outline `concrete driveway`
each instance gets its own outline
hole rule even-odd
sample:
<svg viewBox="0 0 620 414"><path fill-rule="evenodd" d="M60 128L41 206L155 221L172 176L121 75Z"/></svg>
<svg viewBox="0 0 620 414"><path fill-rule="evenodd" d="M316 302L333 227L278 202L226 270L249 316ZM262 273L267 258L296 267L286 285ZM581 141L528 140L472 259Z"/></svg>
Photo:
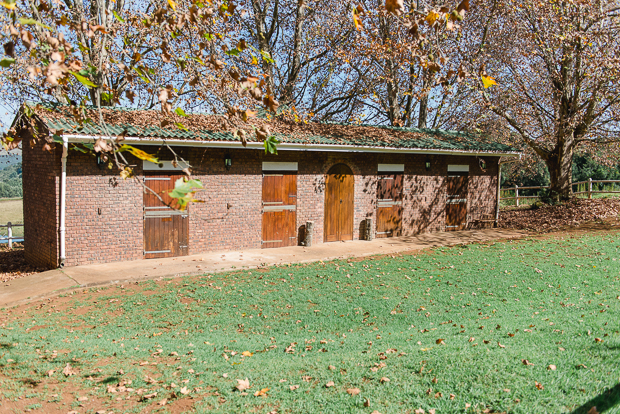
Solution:
<svg viewBox="0 0 620 414"><path fill-rule="evenodd" d="M524 231L500 229L485 229L435 233L404 237L376 239L372 241L359 241L324 243L309 247L300 246L266 249L253 249L238 251L219 251L174 258L139 260L80 266L52 270L28 276L5 283L0 288L0 307L6 307L54 296L67 291L89 287L159 278L170 278L243 269L250 269L262 266L302 263L378 255L413 251L435 246L447 246L503 239L521 238L531 234Z"/></svg>

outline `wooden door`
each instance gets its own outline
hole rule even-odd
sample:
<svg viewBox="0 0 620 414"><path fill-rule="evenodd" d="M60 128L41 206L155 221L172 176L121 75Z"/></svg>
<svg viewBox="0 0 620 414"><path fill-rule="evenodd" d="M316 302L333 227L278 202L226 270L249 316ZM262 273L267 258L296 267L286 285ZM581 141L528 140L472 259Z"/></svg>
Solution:
<svg viewBox="0 0 620 414"><path fill-rule="evenodd" d="M145 185L160 197L147 190L144 194L144 252L145 258L157 258L183 256L188 255L189 218L187 209L183 211L178 210L176 202L168 194L174 187L176 180L182 177L181 175L161 175L148 175L144 177Z"/></svg>
<svg viewBox="0 0 620 414"><path fill-rule="evenodd" d="M282 247L296 245L297 241L296 223L297 177L296 172L263 172L262 200L263 209L262 226L262 248Z"/></svg>
<svg viewBox="0 0 620 414"><path fill-rule="evenodd" d="M377 230L376 237L395 237L402 235L402 214L403 208L402 204L403 184L403 173L393 173L391 174L382 174L378 175L377 192Z"/></svg>
<svg viewBox="0 0 620 414"><path fill-rule="evenodd" d="M354 177L350 168L343 164L337 164L330 169L326 178L324 232L324 238L326 242L349 240L353 239L354 194Z"/></svg>
<svg viewBox="0 0 620 414"><path fill-rule="evenodd" d="M446 231L453 231L465 229L467 224L467 208L468 186L468 173L453 173L449 172L447 178L446 218Z"/></svg>

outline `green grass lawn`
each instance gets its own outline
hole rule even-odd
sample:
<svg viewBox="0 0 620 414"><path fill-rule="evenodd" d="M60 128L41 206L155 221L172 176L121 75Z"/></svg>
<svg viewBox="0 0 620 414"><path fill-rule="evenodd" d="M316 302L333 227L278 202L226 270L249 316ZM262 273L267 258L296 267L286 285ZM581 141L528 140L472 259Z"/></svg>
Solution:
<svg viewBox="0 0 620 414"><path fill-rule="evenodd" d="M0 225L5 225L9 222L16 224L23 224L23 212L22 199L0 199ZM23 227L17 227L13 229L13 236L23 236ZM0 228L0 236L6 236L7 232L6 228Z"/></svg>
<svg viewBox="0 0 620 414"><path fill-rule="evenodd" d="M586 413L595 405L599 413L620 413L620 233L524 240L436 249L415 255L298 265L95 289L3 312L0 322L0 412L75 410L82 413L105 409L117 412L181 412L194 408L197 412L316 413L413 413L417 408L438 413L493 412L528 413ZM251 387L244 392L236 391L237 379L247 379ZM360 394L350 395L346 389L358 389Z"/></svg>

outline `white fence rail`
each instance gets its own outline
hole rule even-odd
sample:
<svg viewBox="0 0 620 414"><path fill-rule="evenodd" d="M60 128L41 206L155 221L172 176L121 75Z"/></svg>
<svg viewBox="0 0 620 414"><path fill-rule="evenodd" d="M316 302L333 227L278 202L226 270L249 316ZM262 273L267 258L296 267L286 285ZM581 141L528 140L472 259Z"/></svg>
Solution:
<svg viewBox="0 0 620 414"><path fill-rule="evenodd" d="M549 186L532 186L520 187L515 185L514 187L502 188L500 189L500 200L515 200L516 207L520 205L520 200L525 199L538 199L539 195L520 195L518 191L529 190L540 190L549 188ZM593 190L593 184L603 183L604 184L620 184L620 180L592 180L591 178L586 181L572 183L573 186L577 186L578 190L580 185L587 184L587 189L584 191L576 191L572 194L587 194L589 199L591 199L593 194L597 194L620 193L620 190L617 191L613 190ZM501 193L505 191L510 191L514 192L514 196L510 197L502 197Z"/></svg>
<svg viewBox="0 0 620 414"><path fill-rule="evenodd" d="M0 236L0 241L8 240L8 249L12 249L14 240L20 240L24 238L22 237L14 237L13 234L13 228L18 227L22 227L25 225L21 224L13 224L9 222L5 225L0 225L0 228L7 228L8 233L8 237L4 237Z"/></svg>

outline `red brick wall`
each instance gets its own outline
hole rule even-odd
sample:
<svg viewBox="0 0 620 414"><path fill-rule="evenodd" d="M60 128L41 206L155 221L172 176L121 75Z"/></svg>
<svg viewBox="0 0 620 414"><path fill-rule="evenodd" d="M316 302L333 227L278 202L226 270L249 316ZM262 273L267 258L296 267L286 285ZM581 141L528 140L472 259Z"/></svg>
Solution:
<svg viewBox="0 0 620 414"><path fill-rule="evenodd" d="M190 254L214 250L253 248L259 248L262 234L261 219L262 184L262 166L259 151L212 149L200 149L191 151L182 151L183 158L191 164L194 177L203 183L204 189L196 194L196 198L204 202L191 204L189 208L190 213L189 246ZM231 154L232 164L230 170L225 170L224 159L226 154Z"/></svg>
<svg viewBox="0 0 620 414"><path fill-rule="evenodd" d="M122 180L117 171L101 170L97 167L95 157L70 149L67 162L66 225L66 266L127 260L143 259L143 187L133 179ZM131 164L142 165L137 160L128 160ZM137 174L142 170L136 169Z"/></svg>
<svg viewBox="0 0 620 414"><path fill-rule="evenodd" d="M297 204L297 228L301 239L306 221L314 221L314 243L323 243L323 228L325 175L334 164L343 163L350 167L355 177L354 239L359 239L363 221L370 217L376 227L376 176L378 163L401 163L405 165L404 189L403 234L408 235L445 230L445 180L448 164L466 164L470 166L468 214L475 219L495 212L497 176L497 157L486 157L488 169L481 172L476 157L435 156L395 154L339 153L294 151L281 151L279 155L265 155L262 151L238 149L204 149L176 148L177 153L192 164L194 177L202 181L204 189L196 193L196 198L204 202L190 204L189 253L261 247L262 229L261 214L263 161L298 161ZM143 187L134 180L122 180L115 171L99 170L92 155L70 151L67 172L67 255L66 266L143 258ZM49 263L57 257L56 205L57 183L60 167L60 154L37 155L32 151L24 151L24 204L32 204L37 211L26 216L27 257ZM157 154L160 159L171 159L172 155L165 147L145 146L147 152ZM47 182L42 193L36 185L35 172L44 171ZM229 153L233 162L230 170L225 170L224 157ZM136 176L142 177L141 162L134 159ZM424 165L427 158L431 160L432 166L428 172ZM48 214L48 204L53 205L54 214ZM40 238L32 230L43 228Z"/></svg>
<svg viewBox="0 0 620 414"><path fill-rule="evenodd" d="M62 148L57 145L50 151L43 151L41 143L32 149L29 142L29 136L25 135L23 139L22 159L23 171L22 181L23 185L24 242L25 258L28 263L39 267L54 268L58 266L58 207L57 203L58 185L61 167L61 160Z"/></svg>

